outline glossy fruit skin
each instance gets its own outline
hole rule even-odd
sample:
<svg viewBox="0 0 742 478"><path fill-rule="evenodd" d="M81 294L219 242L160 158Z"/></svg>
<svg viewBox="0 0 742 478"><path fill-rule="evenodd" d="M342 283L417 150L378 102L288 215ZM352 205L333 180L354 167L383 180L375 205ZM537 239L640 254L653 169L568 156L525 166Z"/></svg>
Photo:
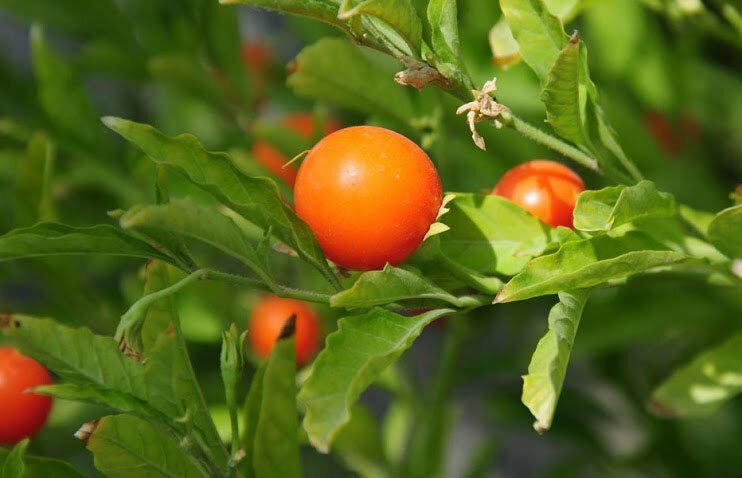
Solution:
<svg viewBox="0 0 742 478"><path fill-rule="evenodd" d="M47 370L40 364L34 360L23 355L11 347L0 347L0 446L10 446L27 437L32 437L42 428L48 417L52 404L52 397L40 395L25 392L25 390L38 386L51 384L52 380Z"/></svg>
<svg viewBox="0 0 742 478"><path fill-rule="evenodd" d="M297 174L297 170L295 166L291 165L284 168L284 164L291 159L287 157L275 147L266 141L257 140L253 145L252 153L254 158L264 166L272 173L282 179L290 186L294 185ZM283 118L282 123L308 141L315 137L315 120L312 114L299 112L290 114ZM337 122L331 120L327 120L325 124L323 135L327 135L341 128Z"/></svg>
<svg viewBox="0 0 742 478"><path fill-rule="evenodd" d="M493 190L492 194L503 196L537 217L554 227L559 226L572 227L573 213L577 197L585 188L583 181L576 173L569 168L557 162L545 160L534 160L519 165L511 169L502 177Z"/></svg>
<svg viewBox="0 0 742 478"><path fill-rule="evenodd" d="M310 226L326 256L341 267L358 271L382 269L386 263L395 265L403 261L417 249L437 215L442 199L442 187L438 173L426 153L411 140L395 132L375 126L358 126L343 129L327 136L312 149L300 167L294 190L296 212Z"/></svg>
<svg viewBox="0 0 742 478"><path fill-rule="evenodd" d="M282 298L271 295L266 295L260 299L250 316L247 335L253 350L260 358L267 358L288 319L295 314L296 318L296 360L298 365L303 365L309 362L319 349L322 334L319 318L311 307L305 303L294 299Z"/></svg>

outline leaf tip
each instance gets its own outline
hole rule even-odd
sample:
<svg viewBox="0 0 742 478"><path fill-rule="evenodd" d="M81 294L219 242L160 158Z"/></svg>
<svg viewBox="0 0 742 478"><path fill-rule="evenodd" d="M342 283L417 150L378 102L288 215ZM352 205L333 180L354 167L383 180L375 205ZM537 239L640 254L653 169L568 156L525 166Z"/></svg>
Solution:
<svg viewBox="0 0 742 478"><path fill-rule="evenodd" d="M292 314L288 319L284 325L278 337L278 340L282 340L285 339L290 338L295 335L296 325L296 314Z"/></svg>
<svg viewBox="0 0 742 478"><path fill-rule="evenodd" d="M115 131L117 131L117 127L121 119L117 117L113 116L105 116L101 117L101 122L107 127Z"/></svg>

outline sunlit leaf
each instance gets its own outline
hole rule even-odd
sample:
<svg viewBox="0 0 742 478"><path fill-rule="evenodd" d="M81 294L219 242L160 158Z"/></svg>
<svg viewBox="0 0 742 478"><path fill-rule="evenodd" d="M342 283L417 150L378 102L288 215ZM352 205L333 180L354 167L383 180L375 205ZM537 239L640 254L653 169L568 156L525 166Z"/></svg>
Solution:
<svg viewBox="0 0 742 478"><path fill-rule="evenodd" d="M708 226L708 237L712 244L723 253L731 258L742 258L742 204L724 210L717 214Z"/></svg>
<svg viewBox="0 0 742 478"><path fill-rule="evenodd" d="M86 445L93 455L95 467L107 476L113 478L128 478L135 475L142 478L159 478L169 476L187 478L200 478L212 476L208 471L171 437L142 419L129 415L116 415L102 418L97 424Z"/></svg>
<svg viewBox="0 0 742 478"><path fill-rule="evenodd" d="M550 429L568 365L570 356L584 306L590 291L583 289L570 292L559 292L559 302L550 311L548 319L548 332L541 338L531 359L528 369L528 374L523 377L524 382L523 386L522 401L529 409L535 418L534 428L540 433Z"/></svg>
<svg viewBox="0 0 742 478"><path fill-rule="evenodd" d="M554 63L560 52L565 46L569 38L564 32L560 20L550 12L542 0L500 0L502 11L519 46L520 53L526 63L534 70L541 81L542 85L546 83L549 70Z"/></svg>
<svg viewBox="0 0 742 478"><path fill-rule="evenodd" d="M339 18L343 20L349 19L356 15L365 14L373 16L385 22L395 30L406 42L414 54L419 54L421 47L422 24L412 0L346 0L340 5Z"/></svg>
<svg viewBox="0 0 742 478"><path fill-rule="evenodd" d="M365 308L411 299L430 299L444 302L457 307L462 307L462 300L450 294L423 277L411 271L391 266L387 264L382 271L370 271L362 274L351 288L336 294L331 298L331 306L336 307L343 307L348 309Z"/></svg>
<svg viewBox="0 0 742 478"><path fill-rule="evenodd" d="M715 411L726 402L742 392L742 334L738 334L726 341L702 353L690 362L677 370L653 392L650 407L656 414L669 418L707 416Z"/></svg>
<svg viewBox="0 0 742 478"><path fill-rule="evenodd" d="M496 302L507 302L526 299L542 295L555 294L562 291L585 288L645 271L652 268L667 265L681 261L688 257L684 254L670 250L641 233L636 231L632 231L620 237L600 236L566 243L555 253L533 259L522 272L511 279L497 295Z"/></svg>
<svg viewBox="0 0 742 478"><path fill-rule="evenodd" d="M350 410L363 391L376 380L382 371L397 360L402 353L409 347L427 324L452 311L448 309L435 310L413 317L404 317L379 308L375 308L366 313L341 319L338 323L338 330L326 338L326 345L315 361L309 377L300 390L299 400L307 407L303 425L313 446L323 453L328 451L337 433L350 419Z"/></svg>
<svg viewBox="0 0 742 478"><path fill-rule="evenodd" d="M581 43L578 37L574 36L559 53L548 72L546 82L540 98L546 107L547 121L558 135L578 145L586 146L589 142L585 134L580 95L580 52Z"/></svg>
<svg viewBox="0 0 742 478"><path fill-rule="evenodd" d="M441 222L449 226L450 230L439 235L442 251L452 259L478 272L491 274L496 273L511 275L518 273L531 258L542 253L550 242L551 228L537 218L506 199L493 195L458 194L450 204L450 212L441 218Z"/></svg>
<svg viewBox="0 0 742 478"><path fill-rule="evenodd" d="M675 198L667 193L659 192L651 181L643 181L633 186L625 186L621 185L594 191L585 191L578 196L574 212L574 228L589 232L604 232L630 222L643 219L673 216L676 212Z"/></svg>

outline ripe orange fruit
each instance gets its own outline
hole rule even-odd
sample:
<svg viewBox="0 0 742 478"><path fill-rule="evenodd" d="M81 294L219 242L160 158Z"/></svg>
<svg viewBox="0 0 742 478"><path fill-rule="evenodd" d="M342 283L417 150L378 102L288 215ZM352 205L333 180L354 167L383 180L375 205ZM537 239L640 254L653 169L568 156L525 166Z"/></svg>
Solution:
<svg viewBox="0 0 742 478"><path fill-rule="evenodd" d="M52 383L51 377L44 366L32 359L23 355L12 347L0 347L0 445L12 445L25 438L34 436L43 426L47 419L52 405L52 397L27 392L29 388Z"/></svg>
<svg viewBox="0 0 742 478"><path fill-rule="evenodd" d="M394 265L403 261L418 248L430 226L435 221L442 199L442 187L438 173L426 153L408 138L387 129L371 126L358 126L339 130L322 139L309 153L300 167L294 190L296 212L310 226L327 257L340 266L354 270L368 270L381 269L387 262Z"/></svg>
<svg viewBox="0 0 742 478"><path fill-rule="evenodd" d="M493 190L493 194L503 196L552 226L559 226L572 227L573 213L577 197L585 188L583 181L576 173L569 168L557 162L545 160L534 160L519 165L511 169L502 177Z"/></svg>
<svg viewBox="0 0 742 478"><path fill-rule="evenodd" d="M266 295L261 299L253 310L248 324L248 338L253 349L259 357L266 358L270 353L285 324L292 315L296 315L296 359L298 365L304 365L315 355L320 346L321 334L321 326L318 318L314 311L305 303L294 299L282 298L271 295Z"/></svg>

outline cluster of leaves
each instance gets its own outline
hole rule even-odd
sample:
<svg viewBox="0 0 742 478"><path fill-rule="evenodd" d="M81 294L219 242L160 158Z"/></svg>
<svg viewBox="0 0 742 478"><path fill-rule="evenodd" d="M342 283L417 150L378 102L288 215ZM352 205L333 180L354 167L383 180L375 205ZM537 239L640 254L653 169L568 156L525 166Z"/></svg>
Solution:
<svg viewBox="0 0 742 478"><path fill-rule="evenodd" d="M108 116L102 122L143 153L150 177L156 177L156 202L148 205L142 187L100 168L94 156L140 156L110 141L72 69L51 50L38 26L31 35L39 91L38 117L26 123L4 122L3 133L28 144L19 180L20 227L0 237L0 261L43 256L100 254L148 259L144 295L122 316L115 338L21 314L3 316L0 327L23 352L45 363L62 381L39 391L64 399L92 403L116 412L80 430L99 470L108 476L151 475L292 477L300 475L299 443L305 438L320 452L336 451L351 469L368 476L394 476L400 467L410 476L434 476L436 461L405 460L381 450L380 437L364 437L369 413L356 402L372 383L382 383L402 397L407 392L393 365L432 321L450 314L455 336L465 313L480 307L558 294L559 301L548 315L548 329L535 348L522 389L522 401L530 410L541 433L551 426L582 312L592 290L621 284L633 275L696 274L724 288L741 286L732 268L740 250L742 204L713 214L692 210L644 179L620 145L601 106L588 69L586 47L577 35L566 35L553 2L501 0L502 19L494 28L509 31L518 53L538 77L547 121L559 139L514 117L510 127L624 184L582 193L574 212L574 229L552 228L503 198L475 193L455 193L418 252L405 265L343 277L327 262L309 228L296 216L274 181L256 174L241 150L212 154L192 135L169 136L148 125ZM341 106L416 137L432 152L446 156L442 118L456 108L453 101L429 89L416 96L390 82L396 67L378 51L403 62L397 82L418 87L434 84L458 101L468 101L475 83L468 72L458 33L457 2L249 0L244 3L317 19L338 28L366 50L343 38L324 38L300 52L287 82L296 95ZM173 295L199 279L213 280L325 304L343 316L297 389L292 338L283 339L254 375L246 399L242 435L232 426L233 450L227 451L206 405L189 357ZM156 19L145 2L132 2L128 18L119 16L114 3L103 2L85 15L109 15L114 25L127 18L135 24L136 37L126 25L95 32L97 22L32 9L35 3L11 2L15 11L96 39L86 46L80 61L105 57L116 72L150 76L196 93L231 123L227 143L242 144L240 124L253 113L246 74L239 61L239 38L232 9L198 1L168 30L146 23ZM677 371L650 399L654 410L673 417L706 414L741 391L737 335ZM118 223L83 227L58 222L49 181L57 146L69 159L70 183L98 183L119 196L121 209L109 213ZM77 476L65 464L23 456L24 442L4 458L3 476L24 476L24 467L56 476ZM411 455L427 456L439 446L442 413L435 398L430 409L438 414L419 437L387 437L413 442ZM275 263L287 260L284 251L320 276L310 289L286 282ZM169 199L168 182L184 181L199 197ZM282 129L256 123L255 134L281 136ZM197 30L207 41L196 44L184 31ZM295 153L300 142L290 135L283 147ZM185 34L176 50L168 43ZM400 435L404 422L388 429ZM304 416L300 433L297 406ZM201 254L202 247L220 254Z"/></svg>

